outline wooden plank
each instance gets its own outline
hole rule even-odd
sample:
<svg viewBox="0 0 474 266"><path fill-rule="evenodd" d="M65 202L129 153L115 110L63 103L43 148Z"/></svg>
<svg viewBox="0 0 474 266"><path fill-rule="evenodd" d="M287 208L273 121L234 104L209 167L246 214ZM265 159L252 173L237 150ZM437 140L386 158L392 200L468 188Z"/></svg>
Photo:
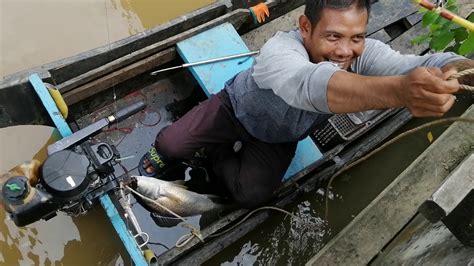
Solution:
<svg viewBox="0 0 474 266"><path fill-rule="evenodd" d="M71 105L107 89L113 87L113 86L131 78L149 71L159 65L173 60L176 56L176 52L175 48L169 48L149 57L139 61L117 71L110 73L103 77L88 83L69 92L63 94L64 99L67 104Z"/></svg>
<svg viewBox="0 0 474 266"><path fill-rule="evenodd" d="M228 23L224 23L187 39L177 43L177 51L185 63L190 63L237 54L248 53L249 50L233 26ZM225 82L232 78L238 73L251 67L254 61L254 56L244 57L191 67L188 68L207 96L216 94L224 88Z"/></svg>
<svg viewBox="0 0 474 266"><path fill-rule="evenodd" d="M247 210L240 209L231 213L220 219L216 222L210 225L201 231L201 234L204 239L208 239L211 235L220 230L231 224L241 217L247 213ZM160 255L157 259L159 265L165 265L170 264L182 255L187 253L199 246L200 246L200 240L194 237L188 244L180 248L173 248L167 251Z"/></svg>
<svg viewBox="0 0 474 266"><path fill-rule="evenodd" d="M418 55L424 53L429 48L427 42L419 45L413 45L411 42L415 37L428 32L428 29L421 26L421 23L419 23L395 39L390 42L391 47L395 50L399 51L403 54L414 54Z"/></svg>
<svg viewBox="0 0 474 266"><path fill-rule="evenodd" d="M406 21L408 22L410 26L414 26L415 25L421 21L424 14L422 13L417 12L413 14L407 17L406 16Z"/></svg>
<svg viewBox="0 0 474 266"><path fill-rule="evenodd" d="M418 6L411 0L401 0L397 1L391 0L380 0L372 5L367 34L369 35L397 21L406 17L407 15L415 13L418 10Z"/></svg>
<svg viewBox="0 0 474 266"><path fill-rule="evenodd" d="M152 28L131 36L103 46L84 52L72 57L67 58L45 65L52 75L56 80L56 84L62 83L68 80L99 67L112 61L153 44L162 41L175 35L201 25L226 13L227 7L222 3L216 0L216 2L199 9L186 14L156 27ZM142 59L138 57L136 60Z"/></svg>
<svg viewBox="0 0 474 266"><path fill-rule="evenodd" d="M471 265L473 261L474 248L462 245L442 223L430 224L421 214L417 214L414 218L397 236L374 260L369 263L373 266L392 265Z"/></svg>
<svg viewBox="0 0 474 266"><path fill-rule="evenodd" d="M383 29L380 30L375 32L368 36L370 38L375 39L381 41L385 43L388 43L391 39L390 35Z"/></svg>
<svg viewBox="0 0 474 266"><path fill-rule="evenodd" d="M194 28L144 48L113 61L97 69L92 70L70 81L57 85L58 89L63 93L70 91L75 87L86 83L105 74L118 69L145 57L174 45L178 42L220 24L228 21L238 28L243 23L247 20L249 14L249 10L237 10Z"/></svg>
<svg viewBox="0 0 474 266"><path fill-rule="evenodd" d="M347 226L334 238L314 257L306 265L367 265L389 241L412 219L421 203L433 193L448 174L453 169L470 153L474 144L474 123L454 123L403 172ZM474 118L474 104L464 113L463 117Z"/></svg>
<svg viewBox="0 0 474 266"><path fill-rule="evenodd" d="M298 19L304 12L304 6L301 6L283 15L278 19L273 20L241 36L247 46L251 50L259 50L264 44L269 39L274 35L276 31L287 31L295 29L299 27Z"/></svg>

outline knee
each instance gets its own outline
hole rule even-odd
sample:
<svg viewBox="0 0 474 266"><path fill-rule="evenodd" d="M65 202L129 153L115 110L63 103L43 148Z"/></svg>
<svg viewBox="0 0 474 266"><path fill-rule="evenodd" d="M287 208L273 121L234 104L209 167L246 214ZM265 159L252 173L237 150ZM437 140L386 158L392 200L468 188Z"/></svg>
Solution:
<svg viewBox="0 0 474 266"><path fill-rule="evenodd" d="M181 149L179 145L178 146L178 141L169 134L167 134L166 129L168 128L165 128L157 134L154 145L159 154L165 158L169 159L173 159L180 158L183 156L180 153Z"/></svg>

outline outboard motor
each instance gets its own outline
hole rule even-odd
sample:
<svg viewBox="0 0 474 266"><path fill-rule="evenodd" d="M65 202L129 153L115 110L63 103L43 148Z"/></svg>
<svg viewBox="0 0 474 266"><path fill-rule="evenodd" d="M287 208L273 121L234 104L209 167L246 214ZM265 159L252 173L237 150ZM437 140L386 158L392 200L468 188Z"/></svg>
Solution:
<svg viewBox="0 0 474 266"><path fill-rule="evenodd" d="M57 211L62 211L70 215L78 215L84 213L92 207L96 199L119 186L119 181L114 172L114 166L121 157L115 146L104 143L95 144L88 140L92 136L98 133L105 127L113 123L124 119L144 109L146 104L141 101L121 110L117 114L104 118L73 134L54 143L48 147L48 157L40 168L38 166L39 162L35 160L17 167L0 177L0 202L4 207L17 226L25 226L41 219L47 220L55 216Z"/></svg>

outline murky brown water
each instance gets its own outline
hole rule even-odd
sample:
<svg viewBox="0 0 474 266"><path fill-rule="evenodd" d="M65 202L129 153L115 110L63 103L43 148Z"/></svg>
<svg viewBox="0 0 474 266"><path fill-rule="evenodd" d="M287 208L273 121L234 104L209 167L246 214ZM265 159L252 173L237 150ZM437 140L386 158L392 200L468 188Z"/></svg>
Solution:
<svg viewBox="0 0 474 266"><path fill-rule="evenodd" d="M66 265L95 265L100 263L115 264L128 263L128 257L123 249L121 242L117 237L105 214L101 208L97 207L84 217L72 218L61 214L48 221L39 221L23 228L18 228L6 215L5 211L0 211L0 265L50 265L59 262ZM43 161L47 157L46 147L58 139L58 133L50 127L42 126L15 126L0 129L0 173L4 173L16 165L26 160L33 158Z"/></svg>
<svg viewBox="0 0 474 266"><path fill-rule="evenodd" d="M0 73L1 77L26 69L74 55L112 42L160 24L190 11L197 9L213 2L212 0L86 0L0 0Z"/></svg>
<svg viewBox="0 0 474 266"><path fill-rule="evenodd" d="M33 0L0 0L0 73L2 77L19 71L76 54L123 38L177 17L182 14L214 2L210 0L138 0L134 1L124 0L57 0L53 1ZM47 222L41 221L20 229L8 218L3 210L0 211L0 265L95 265L99 264L114 265L130 265L128 256L103 210L99 207L91 211L86 216L73 218L60 214ZM21 126L0 129L0 174L21 162L32 158L45 159L44 147L56 139L52 134L52 128L40 126Z"/></svg>

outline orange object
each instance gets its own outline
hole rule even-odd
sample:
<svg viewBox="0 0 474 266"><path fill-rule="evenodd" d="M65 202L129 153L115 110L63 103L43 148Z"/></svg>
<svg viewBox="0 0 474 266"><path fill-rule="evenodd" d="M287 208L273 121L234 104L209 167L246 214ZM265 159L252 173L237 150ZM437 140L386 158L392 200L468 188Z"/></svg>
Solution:
<svg viewBox="0 0 474 266"><path fill-rule="evenodd" d="M268 17L269 17L269 10L268 6L264 3L260 3L250 8L251 13L255 23L260 23L265 22L265 18Z"/></svg>

